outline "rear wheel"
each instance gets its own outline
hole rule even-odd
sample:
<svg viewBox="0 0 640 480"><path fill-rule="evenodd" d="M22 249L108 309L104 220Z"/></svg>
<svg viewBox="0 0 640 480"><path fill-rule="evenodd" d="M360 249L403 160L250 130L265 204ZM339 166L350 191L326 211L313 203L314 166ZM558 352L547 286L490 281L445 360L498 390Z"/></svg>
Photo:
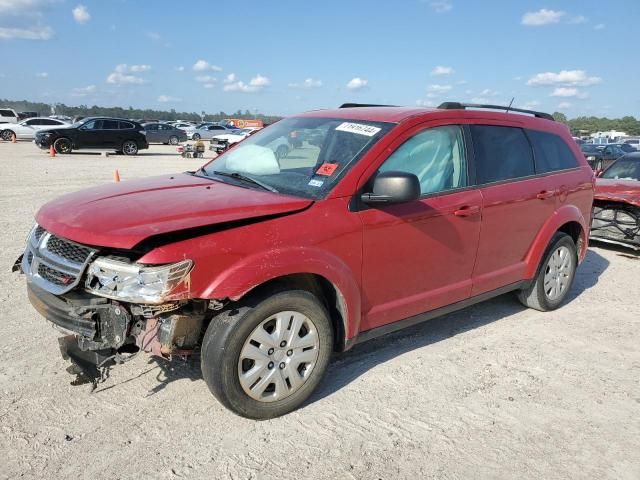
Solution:
<svg viewBox="0 0 640 480"><path fill-rule="evenodd" d="M577 250L573 239L565 233L557 232L553 237L544 255L536 276L529 287L518 292L517 297L525 306L542 311L549 311L558 308L566 297L570 289L574 279L577 266Z"/></svg>
<svg viewBox="0 0 640 480"><path fill-rule="evenodd" d="M177 145L179 142L178 137L176 136L170 136L169 139L169 144L173 145Z"/></svg>
<svg viewBox="0 0 640 480"><path fill-rule="evenodd" d="M69 139L65 138L60 138L56 139L53 145L54 145L54 149L56 153L63 154L71 153L72 149L72 143Z"/></svg>
<svg viewBox="0 0 640 480"><path fill-rule="evenodd" d="M4 140L7 141L11 141L14 134L14 132L8 129L1 131L0 137Z"/></svg>
<svg viewBox="0 0 640 480"><path fill-rule="evenodd" d="M201 138L200 134L196 133L195 132L192 136L192 139L195 140L199 140Z"/></svg>
<svg viewBox="0 0 640 480"><path fill-rule="evenodd" d="M136 142L131 140L129 141L125 141L122 146L122 152L126 155L136 155L138 152L138 147Z"/></svg>
<svg viewBox="0 0 640 480"><path fill-rule="evenodd" d="M305 291L292 290L279 293L249 302L244 306L226 311L213 318L204 336L202 348L202 368L203 376L211 392L225 407L244 417L256 419L267 419L283 415L297 408L309 397L321 380L329 361L333 343L333 331L327 310L313 295Z"/></svg>

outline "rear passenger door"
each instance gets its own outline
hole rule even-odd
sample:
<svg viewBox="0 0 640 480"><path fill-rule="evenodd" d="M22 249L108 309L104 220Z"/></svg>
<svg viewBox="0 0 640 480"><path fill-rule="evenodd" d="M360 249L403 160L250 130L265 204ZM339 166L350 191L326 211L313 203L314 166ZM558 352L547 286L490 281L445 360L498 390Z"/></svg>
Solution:
<svg viewBox="0 0 640 480"><path fill-rule="evenodd" d="M160 137L159 124L149 124L144 127L146 134L146 138L149 143L161 143Z"/></svg>
<svg viewBox="0 0 640 480"><path fill-rule="evenodd" d="M483 218L476 264L473 275L473 296L523 280L525 273L525 256L541 228L555 210L558 186L544 176L537 176L531 144L523 129L513 127L493 125L469 125L473 142L477 180L483 199Z"/></svg>

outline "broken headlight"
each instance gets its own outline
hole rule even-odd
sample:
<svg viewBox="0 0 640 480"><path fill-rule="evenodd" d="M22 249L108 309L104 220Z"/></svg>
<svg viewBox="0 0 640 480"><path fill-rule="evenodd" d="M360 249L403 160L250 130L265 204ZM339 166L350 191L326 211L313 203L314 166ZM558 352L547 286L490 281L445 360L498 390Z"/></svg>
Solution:
<svg viewBox="0 0 640 480"><path fill-rule="evenodd" d="M193 264L191 260L186 260L176 263L159 266L147 266L134 263L130 263L106 257L100 257L90 264L87 275L86 286L87 290L99 296L135 303L142 303L159 304L165 302L165 297L180 285L186 278Z"/></svg>

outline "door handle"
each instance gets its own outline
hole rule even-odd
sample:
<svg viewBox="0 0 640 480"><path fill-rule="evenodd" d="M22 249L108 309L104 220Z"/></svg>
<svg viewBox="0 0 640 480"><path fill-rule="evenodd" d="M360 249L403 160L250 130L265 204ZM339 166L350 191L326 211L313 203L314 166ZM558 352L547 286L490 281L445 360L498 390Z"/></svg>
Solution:
<svg viewBox="0 0 640 480"><path fill-rule="evenodd" d="M462 206L458 209L453 212L455 216L462 217L468 217L476 214L480 212L480 207L478 206L470 206L464 205L466 206Z"/></svg>
<svg viewBox="0 0 640 480"><path fill-rule="evenodd" d="M540 191L536 196L536 198L542 200L550 198L554 196L555 195L555 191Z"/></svg>

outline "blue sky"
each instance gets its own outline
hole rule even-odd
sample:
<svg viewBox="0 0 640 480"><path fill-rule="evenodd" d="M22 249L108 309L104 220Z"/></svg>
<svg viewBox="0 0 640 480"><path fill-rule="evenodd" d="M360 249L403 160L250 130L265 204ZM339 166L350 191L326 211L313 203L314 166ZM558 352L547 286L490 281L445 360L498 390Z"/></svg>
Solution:
<svg viewBox="0 0 640 480"><path fill-rule="evenodd" d="M284 115L306 110L336 106L345 101L434 106L447 99L505 104L514 96L516 105L548 111L560 110L568 115L640 116L638 29L640 25L640 0L546 0L542 2L518 0L392 0L384 1L336 0L309 1L279 0L205 1L63 0L0 0L0 97L80 105L127 106L211 112L245 110Z"/></svg>

